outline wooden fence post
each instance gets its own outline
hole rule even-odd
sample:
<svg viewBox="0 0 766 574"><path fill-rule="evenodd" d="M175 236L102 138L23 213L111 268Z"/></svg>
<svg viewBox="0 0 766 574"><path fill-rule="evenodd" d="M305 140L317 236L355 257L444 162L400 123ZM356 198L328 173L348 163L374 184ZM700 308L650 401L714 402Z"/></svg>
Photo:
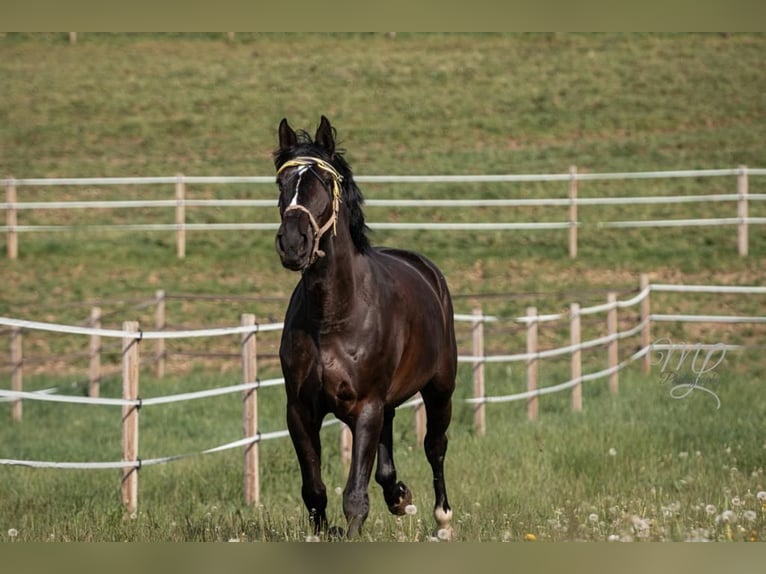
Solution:
<svg viewBox="0 0 766 574"><path fill-rule="evenodd" d="M415 398L420 399L421 403L415 406L414 417L414 427L417 446L422 447L424 444L424 440L426 432L426 417L425 406L422 400L422 396L419 392Z"/></svg>
<svg viewBox="0 0 766 574"><path fill-rule="evenodd" d="M617 369L619 353L618 350L618 340L617 336L618 332L617 297L616 293L610 292L607 297L607 303L611 306L607 312L607 335L612 338L608 344L607 350L608 356L608 369L614 369L614 372L610 373L608 382L610 394L618 394L618 379L619 373Z"/></svg>
<svg viewBox="0 0 766 574"><path fill-rule="evenodd" d="M578 251L578 209L577 202L578 186L576 177L577 175L577 167L573 165L569 169L569 173L570 177L569 182L569 254L570 258L576 258Z"/></svg>
<svg viewBox="0 0 766 574"><path fill-rule="evenodd" d="M185 236L185 182L183 174L177 174L175 187L176 207L175 215L176 231L177 257L181 259L185 258L186 243Z"/></svg>
<svg viewBox="0 0 766 574"><path fill-rule="evenodd" d="M18 256L18 233L16 229L17 225L17 210L15 206L17 199L16 189L13 178L8 177L6 185L6 202L9 204L6 210L7 242L7 255L9 259L15 260Z"/></svg>
<svg viewBox="0 0 766 574"><path fill-rule="evenodd" d="M640 321L643 326L641 330L641 346L642 350L648 349L650 345L650 294L649 294L641 301L640 312ZM644 374L649 374L651 367L651 360L650 353L647 351L642 360L642 370ZM647 274L641 274L640 279L640 291L642 292L649 287L649 279Z"/></svg>
<svg viewBox="0 0 766 574"><path fill-rule="evenodd" d="M165 294L164 290L157 290L155 294L156 305L155 310L155 325L156 331L163 331L166 325L165 310ZM157 378L164 378L166 355L166 343L164 338L156 338L155 357L155 372Z"/></svg>
<svg viewBox="0 0 766 574"><path fill-rule="evenodd" d="M484 330L483 313L481 307L473 308L474 319L472 323L472 353L475 358L473 365L473 397L477 399L484 399L485 395L484 336ZM484 402L477 402L474 406L474 423L477 436L485 436L486 432L486 410Z"/></svg>
<svg viewBox="0 0 766 574"><path fill-rule="evenodd" d="M90 338L89 353L89 389L88 393L90 397L95 398L100 397L101 364L100 360L101 344L101 338L99 334L92 334ZM90 317L90 327L96 329L101 328L101 311L100 307L92 307Z"/></svg>
<svg viewBox="0 0 766 574"><path fill-rule="evenodd" d="M244 474L245 504L251 505L260 503L259 475L259 441L254 441L245 447L244 458ZM248 384L257 381L257 344L255 331L242 334L242 361L243 383ZM258 418L257 387L243 391L243 426L245 438L258 437ZM241 319L242 327L250 327L255 325L255 316L251 314L242 314Z"/></svg>
<svg viewBox="0 0 766 574"><path fill-rule="evenodd" d="M139 405L122 405L122 461L128 463L134 463L123 468L121 488L122 502L129 514L135 513L138 505L138 473L139 467L134 464L138 461L139 411ZM138 400L139 382L139 340L135 336L139 329L139 324L135 321L128 321L123 323L123 330L125 334L122 340L122 358L123 400L134 401Z"/></svg>
<svg viewBox="0 0 766 574"><path fill-rule="evenodd" d="M582 376L581 350L578 348L581 342L580 307L578 303L572 303L570 306L570 319L571 345L577 347L572 351L571 360L571 380L577 380ZM572 410L578 412L582 410L582 386L580 380L572 387Z"/></svg>
<svg viewBox="0 0 766 574"><path fill-rule="evenodd" d="M538 328L537 311L536 307L527 307L527 334L526 351L528 355L534 355L527 360L527 392L536 392L538 387L537 381L538 375L538 358L535 356L538 352ZM539 398L537 394L528 399L527 406L527 414L530 421L538 419L538 408Z"/></svg>
<svg viewBox="0 0 766 574"><path fill-rule="evenodd" d="M349 471L351 462L352 452L353 438L350 427L344 423L341 422L340 437L340 448L341 460L345 475L347 475Z"/></svg>
<svg viewBox="0 0 766 574"><path fill-rule="evenodd" d="M23 357L22 332L18 327L11 330L11 343L10 347L11 355L11 366L12 370L11 381L11 391L20 392L23 390ZM12 406L12 420L19 423L22 419L22 403L21 399L14 399Z"/></svg>
<svg viewBox="0 0 766 574"><path fill-rule="evenodd" d="M739 221L738 230L738 252L740 256L748 256L748 225L747 221L748 213L748 174L746 166L742 165L739 168L737 185L738 197L738 217Z"/></svg>

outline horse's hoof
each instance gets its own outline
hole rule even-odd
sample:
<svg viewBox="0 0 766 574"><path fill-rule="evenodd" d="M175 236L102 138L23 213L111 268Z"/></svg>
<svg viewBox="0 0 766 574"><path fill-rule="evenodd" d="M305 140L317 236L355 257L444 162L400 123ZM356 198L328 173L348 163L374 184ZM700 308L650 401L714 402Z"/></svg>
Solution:
<svg viewBox="0 0 766 574"><path fill-rule="evenodd" d="M404 515L406 512L406 507L412 504L412 495L409 489L401 482L397 483L398 491L398 500L392 504L389 504L389 511L395 515Z"/></svg>

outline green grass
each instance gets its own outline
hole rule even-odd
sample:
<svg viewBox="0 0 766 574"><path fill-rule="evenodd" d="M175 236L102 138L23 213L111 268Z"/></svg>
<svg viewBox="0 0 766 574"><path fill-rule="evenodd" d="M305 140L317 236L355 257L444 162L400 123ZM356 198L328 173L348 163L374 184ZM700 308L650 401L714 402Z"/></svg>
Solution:
<svg viewBox="0 0 766 574"><path fill-rule="evenodd" d="M472 427L471 405L457 400L447 465L456 541L522 540L527 534L548 541L580 540L601 541L614 537L637 540L681 540L696 537L718 540L765 539L766 518L755 495L763 488L763 408L758 381L732 378L723 365L717 390L722 409L701 392L673 401L667 385L631 370L623 375L620 394L612 397L599 382L584 386L585 412L570 412L567 393L542 398L539 421L526 422L524 403L488 405L486 437L477 437ZM288 439L277 439L261 444L261 507L249 509L242 504L242 458L240 449L141 468L138 514L125 518L119 499L119 471L91 471L0 468L5 495L0 500L0 537L7 540L7 530L16 529L18 540L147 541L304 540L310 530L299 497L298 468ZM121 418L114 407L90 408L26 402L23 424L3 426L3 449L21 457L60 460L118 460ZM196 452L239 437L241 402L235 395L202 401L146 408L141 411L141 458ZM363 538L367 540L425 540L432 535L430 472L421 449L415 445L411 411L400 411L396 421L396 457L400 476L413 489L418 515L398 520L386 512L378 485L370 485L372 509ZM331 522L342 523L339 489L344 481L338 446L338 426L324 429L324 474L329 493ZM141 381L144 397L218 385L221 381L201 374L183 379ZM262 431L284 428L282 392L279 388L262 390L259 397ZM726 509L735 513L728 523L719 518ZM9 406L2 405L0 416L9 417Z"/></svg>
<svg viewBox="0 0 766 574"><path fill-rule="evenodd" d="M329 116L357 174L563 173L574 164L581 173L764 166L764 34L399 34L395 38L371 34L238 34L232 43L219 34L80 34L76 46L55 34L9 34L0 38L0 72L5 79L0 107L0 175L20 178L162 175L269 175L279 119L313 131L321 114ZM763 512L753 497L764 488L761 384L765 368L757 350L728 354L719 374L720 411L704 392L673 401L668 386L629 369L615 398L598 382L586 385L583 413L571 413L567 392L542 398L540 421L528 423L521 403L488 405L488 436L475 437L469 405L470 371L462 366L448 464L457 540L521 540L529 533L541 540L606 540L609 536L656 540L765 538ZM247 311L262 321L280 321L297 276L280 268L271 233L189 232L185 260L177 260L172 232L93 231L88 224L172 222L172 209L21 212L18 223L73 224L72 232L21 234L19 260L0 259L0 315L82 325L94 304L103 308L105 328L138 319L145 331L153 326L155 290L166 290L168 328L234 326ZM749 257L736 256L736 227L612 230L594 227L599 220L729 217L737 210L733 203L582 208L578 259L567 257L567 231L487 232L377 231L373 243L411 247L433 258L447 275L459 313L480 305L486 313L518 318L532 305L542 313L560 312L572 300L588 306L604 302L610 289L625 298L637 288L639 273L669 283L763 284L766 236L752 225ZM0 540L15 528L18 540L304 540L308 528L290 442L284 439L262 444L262 509L243 506L240 450L141 469L140 511L134 520L122 515L117 471L68 471L0 467ZM116 460L119 456L119 412L26 401L23 423L0 425L0 457L53 460ZM239 396L145 409L141 414L141 457L191 453L240 437ZM168 375L162 382L142 371L141 394L151 396L239 382L239 359L179 353L238 353L237 337L211 341L170 341ZM417 495L418 516L399 523L384 510L377 486L371 487L373 510L364 535L373 540L424 539L431 534L429 470L415 442L409 413L397 416L398 470ZM85 338L24 332L25 389L56 387L81 394L87 367ZM361 186L367 198L566 197L566 184L372 185ZM567 208L401 210L369 207L369 221L565 221ZM580 197L735 192L734 177L693 180L582 182ZM762 297L652 294L654 312L762 315ZM116 188L18 187L19 200L172 198L172 185ZM762 345L764 328L662 324L652 334L676 341ZM276 221L276 210L188 209L189 222ZM336 487L343 485L335 429L326 430L326 475L333 521L342 522ZM272 186L192 186L189 198L275 198ZM523 364L487 366L488 395L523 391ZM486 328L488 353L523 352L524 333L504 323ZM263 390L261 431L284 428L281 391ZM105 395L119 396L119 345L104 341ZM276 334L259 338L261 377L276 376ZM541 365L541 387L569 379L567 357ZM541 327L541 347L568 343L567 325ZM603 368L601 352L583 355L587 371ZM470 354L470 332L465 324L459 326L461 353ZM764 178L750 177L750 193L764 193ZM765 202L750 202L750 216L766 216ZM715 522L726 508L736 512L737 523ZM601 325L582 321L587 336L602 335ZM625 310L620 319L635 325L635 310ZM9 405L0 402L0 419L10 420ZM227 299L181 298L202 293ZM0 377L10 378L3 359Z"/></svg>

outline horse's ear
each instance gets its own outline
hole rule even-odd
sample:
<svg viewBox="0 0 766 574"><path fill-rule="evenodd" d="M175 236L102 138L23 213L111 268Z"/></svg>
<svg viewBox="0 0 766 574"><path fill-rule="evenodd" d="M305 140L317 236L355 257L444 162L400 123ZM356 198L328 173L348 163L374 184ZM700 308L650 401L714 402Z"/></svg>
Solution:
<svg viewBox="0 0 766 574"><path fill-rule="evenodd" d="M335 149L334 129L328 120L323 114L315 136L315 142L326 150L331 157L334 153Z"/></svg>
<svg viewBox="0 0 766 574"><path fill-rule="evenodd" d="M280 149L286 149L295 146L297 143L297 137L295 131L290 127L286 118L283 118L280 123L279 128L279 145Z"/></svg>

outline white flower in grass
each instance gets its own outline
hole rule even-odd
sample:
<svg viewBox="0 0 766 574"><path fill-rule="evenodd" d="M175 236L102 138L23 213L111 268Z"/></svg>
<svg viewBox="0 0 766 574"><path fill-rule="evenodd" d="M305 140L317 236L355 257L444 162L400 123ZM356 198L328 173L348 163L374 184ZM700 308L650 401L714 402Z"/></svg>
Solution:
<svg viewBox="0 0 766 574"><path fill-rule="evenodd" d="M727 509L722 513L720 517L723 522L731 523L736 521L736 514L732 511Z"/></svg>
<svg viewBox="0 0 766 574"><path fill-rule="evenodd" d="M710 504L709 504L705 506L705 511L708 515L712 515L716 513L716 509L714 505Z"/></svg>
<svg viewBox="0 0 766 574"><path fill-rule="evenodd" d="M8 536L12 539L16 538L18 535L18 530L14 528L10 528L7 533L8 533Z"/></svg>
<svg viewBox="0 0 766 574"><path fill-rule="evenodd" d="M739 497L737 496L736 496L730 500L733 507L738 507L741 505L741 501Z"/></svg>
<svg viewBox="0 0 766 574"><path fill-rule="evenodd" d="M589 522L594 523L598 523L599 519L598 515L594 513L591 513L588 518Z"/></svg>
<svg viewBox="0 0 766 574"><path fill-rule="evenodd" d="M316 535L308 535L305 540L307 542L319 542L320 540L318 536Z"/></svg>
<svg viewBox="0 0 766 574"><path fill-rule="evenodd" d="M757 516L756 512L755 512L751 510L748 510L743 513L743 517L746 522L752 522L756 520Z"/></svg>
<svg viewBox="0 0 766 574"><path fill-rule="evenodd" d="M417 508L414 504L410 504L405 507L405 513L408 515L412 516L417 514Z"/></svg>
<svg viewBox="0 0 766 574"><path fill-rule="evenodd" d="M766 491L760 491L756 494L757 498L761 504L766 504Z"/></svg>
<svg viewBox="0 0 766 574"><path fill-rule="evenodd" d="M448 541L452 539L453 532L450 526L446 528L442 528L437 531L437 538L442 541Z"/></svg>
<svg viewBox="0 0 766 574"><path fill-rule="evenodd" d="M609 456L616 456L617 454L617 450L613 447L611 448L610 448L608 452Z"/></svg>
<svg viewBox="0 0 766 574"><path fill-rule="evenodd" d="M611 534L613 535L609 535L607 539L608 542L616 542L620 541L620 536L615 534Z"/></svg>

